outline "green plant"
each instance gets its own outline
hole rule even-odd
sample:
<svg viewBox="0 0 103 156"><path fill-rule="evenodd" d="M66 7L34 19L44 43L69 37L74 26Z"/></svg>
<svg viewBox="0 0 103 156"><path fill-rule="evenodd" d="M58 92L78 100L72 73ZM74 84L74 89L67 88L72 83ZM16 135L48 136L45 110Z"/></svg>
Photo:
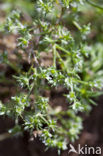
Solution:
<svg viewBox="0 0 103 156"><path fill-rule="evenodd" d="M32 23L26 23L25 20L22 23L23 14L20 10L18 11L12 11L5 21L1 26L1 32L6 33L11 33L17 36L17 47L16 51L17 60L23 59L21 54L18 53L21 48L24 54L28 60L30 67L28 71L24 72L22 68L17 63L13 64L13 63L9 61L7 52L0 53L0 63L4 63L8 65L15 70L16 74L13 78L17 81L20 87L17 91L17 95L11 98L11 100L6 104L0 103L0 115L6 115L12 117L15 121L15 127L11 130L8 131L13 134L20 132L23 130L30 132L31 136L36 131L42 141L47 147L57 147L58 151L67 149L67 145L70 141L74 142L78 137L82 128L82 118L78 114L78 112L86 113L90 112L91 108L91 104L96 104L93 97L97 97L102 94L101 89L102 89L103 73L102 69L103 65L102 59L103 57L102 45L98 43L94 46L88 44L88 36L90 33L90 24L80 25L79 22L79 17L78 10L81 5L84 5L84 1L80 0L52 0L48 1L39 0L34 3L34 8L35 16ZM66 110L61 107L60 108L56 107L52 108L49 103L50 101L49 97L43 96L46 90L51 91L51 89L58 90L59 87L61 87L63 91L63 95L66 99ZM77 31L78 35L78 42L77 40L77 36L73 35L65 21L66 14L67 16L72 17L71 22L72 27L78 30L73 30L74 32ZM44 53L47 55L51 55L52 65L46 65L42 61L41 54ZM20 123L21 119L23 124ZM3 79L4 77L0 78Z"/></svg>

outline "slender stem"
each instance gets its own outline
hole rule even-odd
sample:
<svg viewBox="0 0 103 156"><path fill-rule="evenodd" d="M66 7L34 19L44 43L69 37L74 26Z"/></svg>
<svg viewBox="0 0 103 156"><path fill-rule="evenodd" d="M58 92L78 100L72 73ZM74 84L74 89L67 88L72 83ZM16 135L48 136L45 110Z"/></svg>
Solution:
<svg viewBox="0 0 103 156"><path fill-rule="evenodd" d="M71 53L62 47L60 47L60 46L56 44L56 48L62 51L70 56L71 56Z"/></svg>
<svg viewBox="0 0 103 156"><path fill-rule="evenodd" d="M42 114L40 117L48 126L49 124L49 123L43 116Z"/></svg>
<svg viewBox="0 0 103 156"><path fill-rule="evenodd" d="M75 80L72 82L77 82L83 84L84 85L88 85L89 83L81 80L75 79L77 80L72 79Z"/></svg>
<svg viewBox="0 0 103 156"><path fill-rule="evenodd" d="M76 82L86 85L88 85L88 82L83 81L79 80L76 79Z"/></svg>
<svg viewBox="0 0 103 156"><path fill-rule="evenodd" d="M65 69L65 65L63 60L58 52L56 51L57 56L59 59L59 60Z"/></svg>
<svg viewBox="0 0 103 156"><path fill-rule="evenodd" d="M73 21L73 23L79 31L80 29L81 31L81 28L79 24L75 21Z"/></svg>
<svg viewBox="0 0 103 156"><path fill-rule="evenodd" d="M56 45L54 45L53 48L53 65L55 69L56 67Z"/></svg>
<svg viewBox="0 0 103 156"><path fill-rule="evenodd" d="M103 10L103 6L101 6L89 0L86 0L88 4L92 5L92 6L97 8Z"/></svg>
<svg viewBox="0 0 103 156"><path fill-rule="evenodd" d="M32 86L27 96L27 101L30 96L31 92L32 92L35 85L35 81L34 81Z"/></svg>

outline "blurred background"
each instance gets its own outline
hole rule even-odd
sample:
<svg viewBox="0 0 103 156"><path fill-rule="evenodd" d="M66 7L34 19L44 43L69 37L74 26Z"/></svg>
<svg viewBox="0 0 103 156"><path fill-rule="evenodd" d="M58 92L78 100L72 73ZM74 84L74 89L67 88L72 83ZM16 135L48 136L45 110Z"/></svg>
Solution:
<svg viewBox="0 0 103 156"><path fill-rule="evenodd" d="M51 149L45 152L44 153L45 148L43 144L40 142L38 138L33 140L33 141L29 139L28 134L24 134L23 136L19 136L11 137L7 134L8 129L12 128L15 122L8 118L0 117L0 156L47 156L45 155L53 156L57 156L57 152L55 149ZM87 40L88 44L92 44L93 46L94 53L99 55L95 56L98 57L98 63L94 65L99 68L103 69L103 11L102 9L98 9L86 3L85 5L80 6L80 9L78 15L80 20L79 20L81 25L90 23L91 25L91 31ZM103 96L99 97L96 101L98 105L93 107L92 111L91 111L90 115L87 115L83 116L84 120L84 128L80 136L79 140L78 140L74 143L75 147L79 142L82 146L86 144L89 146L97 147L98 146L103 148ZM24 18L23 20L28 22L30 25L35 16L34 8L34 4L33 0L0 0L0 23L4 22L9 13L13 10L18 9L19 9L24 12ZM12 75L16 73L15 72L11 67L0 63L0 100L4 102L4 103L8 101L12 95L15 95L16 90L15 85L11 83ZM14 35L8 35L0 33L0 53L1 53L6 50L8 50L9 54L9 58L10 60L15 62L16 58L14 57L16 56L11 53L15 50L16 44L16 36ZM65 24L68 25L69 28L73 34L77 44L80 40L77 29L72 25L70 16L66 15L64 19ZM24 58L23 62L19 62L24 70L25 72L29 66L29 65L25 58ZM54 97L53 95L53 100L51 101L55 101L58 97L58 101L62 101L65 99L61 99L61 93L58 93L57 98L56 96L56 92ZM93 0L93 2L98 3L100 6L103 5L103 0ZM61 153L61 156L67 156L69 151L65 151ZM9 81L7 82L3 77L4 74L7 77ZM71 153L71 156L77 156L77 154Z"/></svg>

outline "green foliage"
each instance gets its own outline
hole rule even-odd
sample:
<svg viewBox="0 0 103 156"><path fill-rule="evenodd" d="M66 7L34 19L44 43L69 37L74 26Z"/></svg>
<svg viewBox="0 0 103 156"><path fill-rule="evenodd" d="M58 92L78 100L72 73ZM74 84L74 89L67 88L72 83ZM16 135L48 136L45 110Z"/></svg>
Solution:
<svg viewBox="0 0 103 156"><path fill-rule="evenodd" d="M30 132L32 136L34 131L37 131L40 138L47 148L52 147L57 147L58 151L66 149L69 142L70 141L74 142L78 137L82 128L82 118L78 114L78 112L88 113L91 109L91 104L95 104L94 97L97 97L102 94L101 90L103 81L103 60L102 62L103 55L102 44L100 43L93 45L89 45L88 39L91 31L89 23L83 25L80 23L79 25L79 16L78 12L80 7L85 5L84 1L80 0L54 0L46 1L41 0L34 2L34 11L36 14L31 24L25 24L21 18L23 13L19 11L12 11L2 26L2 32L16 34L17 36L17 51L22 50L25 55L29 58L30 65L30 69L26 72L19 70L17 66L15 67L9 62L6 51L0 55L0 63L4 63L10 65L16 72L15 79L19 84L20 88L15 97L11 97L11 99L8 104L2 104L0 101L0 116L5 114L12 117L16 119L16 127L8 132L17 133L23 129ZM59 87L61 87L63 91L63 96L65 97L67 104L65 112L63 109L63 104L60 111L56 111L56 107L54 105L53 109L50 104L50 99L44 96L45 91L53 89L58 90ZM42 52L46 52L46 55L52 54L52 65L46 66L41 63L42 58L41 57ZM65 20L67 15L71 21L71 25L77 29L72 32L71 29L69 31L68 25ZM18 123L22 119L23 124ZM58 12L58 8L60 9Z"/></svg>

